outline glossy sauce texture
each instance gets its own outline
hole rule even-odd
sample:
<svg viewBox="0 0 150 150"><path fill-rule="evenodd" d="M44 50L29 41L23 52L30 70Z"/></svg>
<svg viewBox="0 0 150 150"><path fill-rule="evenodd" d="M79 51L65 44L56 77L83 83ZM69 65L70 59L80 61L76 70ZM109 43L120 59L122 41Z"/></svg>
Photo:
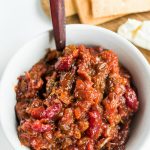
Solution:
<svg viewBox="0 0 150 150"><path fill-rule="evenodd" d="M62 53L55 51L51 51L49 50L45 57L36 64L27 72L18 78L18 83L15 89L17 102L16 107L16 112L18 120L18 135L22 144L36 150L104 150L124 150L127 139L128 138L130 123L134 114L138 109L139 104L135 90L131 83L131 75L119 64L117 55L111 50L105 50L101 48L87 48L83 45L77 46L70 46L66 47Z"/></svg>

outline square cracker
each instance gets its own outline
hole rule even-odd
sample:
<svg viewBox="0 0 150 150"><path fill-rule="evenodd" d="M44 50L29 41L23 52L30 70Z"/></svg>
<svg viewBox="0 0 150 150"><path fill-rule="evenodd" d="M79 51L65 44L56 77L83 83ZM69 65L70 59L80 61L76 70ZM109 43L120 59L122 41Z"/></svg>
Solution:
<svg viewBox="0 0 150 150"><path fill-rule="evenodd" d="M76 8L74 2L74 0L65 0L65 10L66 16L71 16L77 13Z"/></svg>
<svg viewBox="0 0 150 150"><path fill-rule="evenodd" d="M103 23L120 17L123 15L113 16L105 17L93 18L91 8L91 0L75 0L75 2L78 14L81 22L85 24L91 24L95 25Z"/></svg>
<svg viewBox="0 0 150 150"><path fill-rule="evenodd" d="M128 14L132 13L143 12L150 11L150 0L91 0L92 8L92 13L94 18L100 17L104 17L113 15Z"/></svg>
<svg viewBox="0 0 150 150"><path fill-rule="evenodd" d="M76 10L74 2L74 0L65 0L65 13L67 17L70 16L71 16L77 13ZM41 4L44 11L49 17L50 15L50 9L49 0L41 0Z"/></svg>

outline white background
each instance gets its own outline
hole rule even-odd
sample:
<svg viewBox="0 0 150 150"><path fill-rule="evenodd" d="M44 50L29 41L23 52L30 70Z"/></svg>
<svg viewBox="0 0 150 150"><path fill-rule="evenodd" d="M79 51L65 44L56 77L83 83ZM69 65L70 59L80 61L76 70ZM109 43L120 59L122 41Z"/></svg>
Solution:
<svg viewBox="0 0 150 150"><path fill-rule="evenodd" d="M40 0L0 0L0 75L5 67L5 65L13 54L25 43L38 34L42 32L51 28L51 24L50 20L44 13L40 5Z"/></svg>
<svg viewBox="0 0 150 150"><path fill-rule="evenodd" d="M51 23L47 16L44 14L40 5L40 0L0 0L0 78L2 74L2 73L11 57L13 56L15 52L27 42L39 34L51 28ZM2 133L1 126L0 128L0 150L12 150L12 149Z"/></svg>
<svg viewBox="0 0 150 150"><path fill-rule="evenodd" d="M48 19L47 15L46 17L40 5L40 0L0 0L0 78L8 62L15 52L27 42L39 34L46 31L51 28L52 28L50 19ZM6 139L2 133L1 126L0 127L0 150L12 150L12 149Z"/></svg>

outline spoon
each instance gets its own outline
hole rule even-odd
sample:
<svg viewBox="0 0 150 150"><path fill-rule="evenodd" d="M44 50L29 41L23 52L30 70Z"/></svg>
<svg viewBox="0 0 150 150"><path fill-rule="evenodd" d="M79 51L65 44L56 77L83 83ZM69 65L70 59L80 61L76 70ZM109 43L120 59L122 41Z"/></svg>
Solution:
<svg viewBox="0 0 150 150"><path fill-rule="evenodd" d="M52 21L53 26L54 36L56 47L58 51L62 51L65 47L66 43L66 38L65 23L65 15L64 0L49 0L50 2L51 13Z"/></svg>

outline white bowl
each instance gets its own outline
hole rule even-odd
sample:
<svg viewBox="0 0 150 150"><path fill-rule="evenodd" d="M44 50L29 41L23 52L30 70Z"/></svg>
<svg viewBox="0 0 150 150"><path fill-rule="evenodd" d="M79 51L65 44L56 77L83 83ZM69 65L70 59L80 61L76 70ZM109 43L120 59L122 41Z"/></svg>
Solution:
<svg viewBox="0 0 150 150"><path fill-rule="evenodd" d="M97 45L101 45L106 48L115 50L114 51L118 54L120 62L129 70L133 77L133 79L138 90L138 94L140 102L140 109L133 123L133 128L129 140L126 145L126 150L146 150L150 149L150 88L150 74L149 65L141 53L129 42L118 35L112 32L102 28L93 26L85 25L69 25L66 27L67 37L67 44L76 44ZM29 149L21 145L17 135L16 126L16 121L15 112L14 108L16 103L14 88L17 82L17 77L22 74L26 71L30 69L39 59L43 57L45 53L45 49L49 47L54 47L54 42L51 33L49 38L49 32L47 32L42 34L27 44L17 52L15 56L11 60L8 65L3 75L0 90L0 119L3 130L8 140L12 146L16 150L26 150Z"/></svg>

